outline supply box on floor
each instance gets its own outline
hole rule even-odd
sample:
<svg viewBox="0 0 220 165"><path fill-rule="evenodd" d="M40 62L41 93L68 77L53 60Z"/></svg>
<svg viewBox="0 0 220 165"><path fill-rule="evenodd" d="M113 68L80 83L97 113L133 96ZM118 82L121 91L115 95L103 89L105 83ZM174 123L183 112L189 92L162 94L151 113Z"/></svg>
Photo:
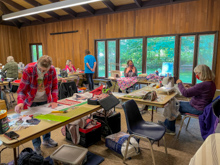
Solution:
<svg viewBox="0 0 220 165"><path fill-rule="evenodd" d="M50 156L53 160L55 165L59 164L60 165L80 165L86 162L86 155L88 151L88 149L80 147L68 145L63 144L60 148L59 148Z"/></svg>
<svg viewBox="0 0 220 165"><path fill-rule="evenodd" d="M121 114L119 112L115 112L110 116L106 117L106 119L105 118L104 116L93 115L93 118L99 120L101 123L101 121L105 123L105 124L102 123L101 129L101 133L104 137L109 135L111 134L109 129L111 129L112 133L116 133L121 131ZM107 118L107 121L104 120L106 120Z"/></svg>

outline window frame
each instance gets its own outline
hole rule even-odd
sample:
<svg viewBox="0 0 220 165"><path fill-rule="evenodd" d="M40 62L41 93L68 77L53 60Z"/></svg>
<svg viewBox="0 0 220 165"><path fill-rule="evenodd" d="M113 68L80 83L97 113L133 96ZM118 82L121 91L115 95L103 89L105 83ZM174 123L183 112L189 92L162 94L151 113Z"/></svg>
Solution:
<svg viewBox="0 0 220 165"><path fill-rule="evenodd" d="M30 43L29 45L30 53L31 58L30 56L31 62L33 62L33 57L32 50L32 46L36 45L34 46L36 46L37 56L37 61L39 58L39 46L42 46L42 55L43 53L43 47L42 43Z"/></svg>
<svg viewBox="0 0 220 165"><path fill-rule="evenodd" d="M98 62L97 49L97 41L105 41L106 48L105 53L105 64L106 66L105 77L98 77L98 67L96 67L96 71L95 76L97 78L107 78L108 76L108 66L107 51L108 53L107 41L117 40L116 41L116 63L120 63L120 40L123 39L138 39L142 38L143 40L142 59L142 73L146 73L147 55L147 40L148 38L161 37L165 37L174 36L175 38L174 57L174 76L175 80L179 79L180 63L180 57L181 37L184 36L190 36L194 35L195 37L194 51L193 62L193 67L194 69L197 65L198 56L199 42L199 36L202 35L208 35L213 34L214 36L214 42L213 55L212 68L211 68L214 73L216 73L216 68L217 52L218 46L217 48L218 42L218 31L207 31L203 32L185 33L174 34L158 35L143 36L131 37L114 38L102 39L95 39L94 42L95 52L95 56ZM192 84L189 85L195 85L196 83L195 73L194 73L192 69ZM120 69L120 65L116 65L116 70Z"/></svg>

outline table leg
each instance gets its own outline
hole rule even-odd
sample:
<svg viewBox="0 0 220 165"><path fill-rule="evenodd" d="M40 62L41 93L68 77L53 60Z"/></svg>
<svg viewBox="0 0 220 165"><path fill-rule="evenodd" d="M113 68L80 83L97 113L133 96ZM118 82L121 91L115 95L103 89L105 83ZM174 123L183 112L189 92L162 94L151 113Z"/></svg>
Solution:
<svg viewBox="0 0 220 165"><path fill-rule="evenodd" d="M17 155L16 148L13 148L14 156L14 165L17 165Z"/></svg>
<svg viewBox="0 0 220 165"><path fill-rule="evenodd" d="M114 93L115 89L117 81L113 81L115 84L114 85L113 91Z"/></svg>
<svg viewBox="0 0 220 165"><path fill-rule="evenodd" d="M154 111L153 113L154 109L154 106L152 106L152 113L151 118L151 122L153 122L153 115Z"/></svg>

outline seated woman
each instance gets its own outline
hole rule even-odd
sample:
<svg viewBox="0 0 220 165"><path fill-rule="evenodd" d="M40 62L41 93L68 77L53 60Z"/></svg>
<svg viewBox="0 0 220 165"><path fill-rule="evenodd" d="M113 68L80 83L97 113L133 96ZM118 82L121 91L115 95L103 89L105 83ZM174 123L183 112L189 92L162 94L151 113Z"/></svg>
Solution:
<svg viewBox="0 0 220 165"><path fill-rule="evenodd" d="M76 72L76 70L74 66L73 65L71 60L67 60L66 63L65 71L66 69L67 73L72 72ZM79 79L78 75L76 78L77 79L76 84L77 88L78 87Z"/></svg>
<svg viewBox="0 0 220 165"><path fill-rule="evenodd" d="M65 71L66 70L68 72L76 72L76 70L74 66L73 65L71 60L67 60L66 63Z"/></svg>
<svg viewBox="0 0 220 165"><path fill-rule="evenodd" d="M194 71L197 79L202 81L202 82L195 85L196 86L191 87L188 85L183 85L182 81L178 79L176 82L178 85L178 87L183 96L188 97L192 97L191 101L189 102L182 102L181 100L179 110L181 114L188 113L197 115L201 115L202 114L205 107L212 102L216 89L215 83L213 82L214 78L215 77L213 73L207 65L199 65L193 69L195 70ZM177 120L171 121L170 122L167 118L164 122L159 122L159 124L165 125L166 129L166 133L171 135L175 135L175 121Z"/></svg>
<svg viewBox="0 0 220 165"><path fill-rule="evenodd" d="M127 77L133 77L137 76L137 70L132 61L133 60L128 60L127 63L128 67L127 65L127 69L126 67L124 71L124 76Z"/></svg>
<svg viewBox="0 0 220 165"><path fill-rule="evenodd" d="M128 60L127 63L127 68L125 68L124 72L124 76L127 77L133 77L137 76L137 70L135 66L134 65L132 60ZM130 93L128 91L128 87L126 90L126 93ZM122 92L119 87L118 93L119 91L121 93Z"/></svg>

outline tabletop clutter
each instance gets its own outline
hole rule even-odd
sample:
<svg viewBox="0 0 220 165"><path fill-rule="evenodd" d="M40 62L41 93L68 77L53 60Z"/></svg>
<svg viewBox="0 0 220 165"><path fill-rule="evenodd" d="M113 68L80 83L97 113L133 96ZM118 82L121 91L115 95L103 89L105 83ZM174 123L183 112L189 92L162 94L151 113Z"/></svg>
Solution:
<svg viewBox="0 0 220 165"><path fill-rule="evenodd" d="M0 117L1 123L0 133L4 133L11 127L11 131L18 131L25 128L32 126L36 126L43 120L62 122L69 119L68 115L63 115L69 113L80 107L85 104L94 105L100 105L100 108L101 109L89 116L86 116L80 119L70 123L62 127L61 132L67 139L73 142L73 144L78 144L84 147L88 147L101 140L101 136L105 137L105 143L108 148L116 152L117 152L123 156L125 151L126 141L130 135L121 131L121 114L115 111L115 106L119 104L119 100L112 94L107 85L102 85L90 92L85 92L85 87L78 88L78 93L74 93L72 97L66 98L58 101L58 107L54 109L48 107L48 104L36 107L31 107L26 111L24 111L20 114L11 114L7 116L7 110L5 116L5 111L1 111ZM56 162L61 162L69 164L81 164L82 162L86 162L86 154L88 149L83 148L70 145L63 145L54 152L50 157ZM148 90L142 91L136 91L126 95L124 97L141 99L151 101L159 101L162 96L158 97L157 95L158 89L152 87L148 87L147 86ZM133 156L139 154L139 140L134 138L133 138L130 145L129 143L128 157ZM172 86L171 78L164 78L163 83L164 87ZM70 155L63 153L70 153L66 151L71 151L71 153L77 153L78 155L75 159ZM134 77L130 84L135 84L137 81L137 77ZM156 79L159 77L155 77L152 79ZM125 87L122 81L122 86ZM121 77L120 80L125 81L121 79Z"/></svg>

